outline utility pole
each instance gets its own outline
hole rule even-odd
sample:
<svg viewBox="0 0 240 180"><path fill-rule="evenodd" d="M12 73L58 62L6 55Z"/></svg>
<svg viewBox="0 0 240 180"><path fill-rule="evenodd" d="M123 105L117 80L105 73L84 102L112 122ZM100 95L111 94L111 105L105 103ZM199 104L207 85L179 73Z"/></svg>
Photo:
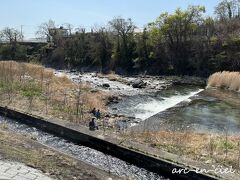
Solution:
<svg viewBox="0 0 240 180"><path fill-rule="evenodd" d="M23 25L19 26L21 27L20 34L21 32L21 41L23 41Z"/></svg>

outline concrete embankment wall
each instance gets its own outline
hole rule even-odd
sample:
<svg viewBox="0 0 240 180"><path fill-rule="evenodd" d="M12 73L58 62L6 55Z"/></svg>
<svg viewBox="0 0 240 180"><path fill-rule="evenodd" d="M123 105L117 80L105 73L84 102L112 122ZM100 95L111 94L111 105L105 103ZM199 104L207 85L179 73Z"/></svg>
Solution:
<svg viewBox="0 0 240 180"><path fill-rule="evenodd" d="M128 162L144 168L148 170L159 174L168 177L176 179L194 179L198 180L207 179L215 179L214 177L203 174L199 174L192 171L187 174L182 173L180 174L172 174L172 170L175 168L179 169L184 167L163 159L157 158L147 154L134 150L134 148L131 149L120 145L119 144L118 140L114 140L110 138L105 137L101 137L95 132L90 132L87 128L75 126L73 124L59 120L46 119L36 116L5 107L0 107L0 115L5 116L17 121L40 129L73 142L77 144L87 146L89 147L111 155Z"/></svg>

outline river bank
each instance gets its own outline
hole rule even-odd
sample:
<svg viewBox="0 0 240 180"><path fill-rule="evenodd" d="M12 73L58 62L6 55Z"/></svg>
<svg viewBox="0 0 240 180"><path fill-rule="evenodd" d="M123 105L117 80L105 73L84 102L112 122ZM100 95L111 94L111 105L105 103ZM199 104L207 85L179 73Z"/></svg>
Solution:
<svg viewBox="0 0 240 180"><path fill-rule="evenodd" d="M90 179L88 180L96 179L105 180L109 178L118 179L117 176L110 175L106 172L90 165L77 160L56 151L40 144L35 141L33 136L26 135L24 136L18 133L14 132L9 129L7 124L2 124L1 122L0 129L0 144L1 142L0 150L1 158L7 160L20 162L25 164L28 166L38 169L42 171L47 175L54 179L74 179L81 180Z"/></svg>
<svg viewBox="0 0 240 180"><path fill-rule="evenodd" d="M59 119L48 119L45 117L41 117L31 114L27 114L19 110L1 107L1 114L5 114L5 117L0 116L0 123L2 124L14 133L30 137L39 143L54 149L55 151L59 151L95 167L117 176L128 179L128 177L135 179L158 179L160 180L169 179L162 176L161 169L157 169L157 174L151 171L147 170L150 167L138 163L139 166L133 165L136 161L135 156L131 156L129 152L135 153L130 150L125 149L125 150L118 146L120 141L115 138L110 141L105 140L105 137L98 131L93 132L88 130L88 128L72 123L67 123ZM122 153L115 153L120 151ZM148 167L147 169L143 168L144 167ZM128 158L124 157L128 156ZM10 119L15 118L17 119Z"/></svg>
<svg viewBox="0 0 240 180"><path fill-rule="evenodd" d="M153 116L138 124L138 126L133 127L127 132L128 136L126 138L143 144L147 144L152 147L176 154L182 157L186 157L212 165L221 165L227 167L232 167L237 170L239 170L239 135L240 126L239 93L218 89L207 89L192 97L187 100L182 102L175 106Z"/></svg>
<svg viewBox="0 0 240 180"><path fill-rule="evenodd" d="M128 127L134 125L155 114L173 106L199 92L199 86L187 85L186 86L174 85L182 78L172 77L123 77L112 74L106 75L90 73L81 74L78 72L58 71L45 68L39 65L23 63L19 63L12 61L3 61L0 65L1 71L0 96L2 105L10 105L13 107L22 109L39 114L46 115L50 117L56 117L67 121L79 123L87 126L91 117L90 110L94 107L101 110L102 117L109 116L109 127L114 128ZM184 80L182 83L190 82L190 80ZM202 80L196 79L195 83Z"/></svg>
<svg viewBox="0 0 240 180"><path fill-rule="evenodd" d="M15 72L12 66L3 66L2 77L7 77L1 79L1 105L19 109L25 112L46 118L63 120L67 123L71 123L80 124L86 127L91 117L90 111L94 106L102 112L102 118L98 121L99 131L102 137L111 136L122 142L137 142L144 145L146 149L155 149L167 151L180 156L192 158L200 162L229 166L239 169L238 161L234 160L238 155L238 150L239 146L234 142L239 140L235 133L239 130L239 108L232 108L239 97L234 96L231 106L222 99L229 99L223 94L208 90L204 90L202 86L196 85L198 80L194 81L190 79L180 83L172 77L127 77L110 74L106 75L91 73L85 73L51 70L51 78L47 77L42 73L43 67L36 67L26 71ZM107 126L103 125L104 119L107 119ZM222 127L229 127L228 132ZM201 146L196 146L194 140ZM48 80L52 80L49 87ZM139 148L141 152L143 146Z"/></svg>
<svg viewBox="0 0 240 180"><path fill-rule="evenodd" d="M177 177L189 179L213 179L217 178L224 179L239 179L238 173L236 175L236 170L231 167L231 172L225 172L226 167L208 162L203 164L199 158L197 161L192 160L184 154L180 154L176 152L176 154L169 153L160 149L155 145L147 145L147 142L141 143L132 139L140 134L131 134L131 138L127 138L126 133L121 136L110 134L101 135L101 131L90 132L84 127L77 126L74 124L61 122L61 120L46 119L43 117L39 117L14 110L2 108L1 113L7 112L6 117L17 117L17 120L5 119L4 121L0 120L6 124L12 130L22 134L31 135L36 138L36 140L55 148L60 149L64 152L69 153L78 158L86 160L90 162L94 161L96 165L102 164L100 168L110 167L111 173L117 173L118 175L127 174L134 179L138 179L144 177L143 179L166 179L163 177L156 177L160 174L161 176L163 173L168 177ZM128 164L121 168L122 163L120 163L113 157L106 155L106 154L101 157L101 153L95 150L87 148L89 152L86 154L88 158L84 158L85 151L86 147L78 146L62 140L58 137L42 132L35 128L16 122L17 121L22 122L47 131L54 133L78 143L82 142L82 143L91 145L98 149L100 148L103 152L110 152L128 161L137 163L139 166L154 170L154 172L158 172L158 175L153 174L145 171L141 167L140 171L137 167L132 167L132 165ZM183 169L190 169L191 174L172 174L173 169ZM208 176L204 175L205 171L195 173L195 168L200 169L211 170ZM142 136L141 141L147 137L149 141L151 136ZM174 137L178 138L187 136L180 136L174 133ZM223 170L223 173L219 173L218 169L215 173L215 168ZM107 159L109 159L106 163L102 163ZM179 148L177 152L182 152ZM51 126L46 126L47 123ZM190 137L195 137L190 134ZM180 144L183 144L181 140ZM181 150L185 150L182 147ZM148 163L144 163L146 160ZM190 139L185 139L186 141Z"/></svg>

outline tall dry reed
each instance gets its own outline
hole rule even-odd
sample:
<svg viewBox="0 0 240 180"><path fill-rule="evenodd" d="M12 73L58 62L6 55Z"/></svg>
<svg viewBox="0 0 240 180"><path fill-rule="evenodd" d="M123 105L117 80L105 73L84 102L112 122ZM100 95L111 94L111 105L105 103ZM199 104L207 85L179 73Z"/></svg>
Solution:
<svg viewBox="0 0 240 180"><path fill-rule="evenodd" d="M221 72L217 72L213 74L209 77L208 82L207 88L212 87L228 89L234 91L240 91L240 72L234 72L225 71Z"/></svg>

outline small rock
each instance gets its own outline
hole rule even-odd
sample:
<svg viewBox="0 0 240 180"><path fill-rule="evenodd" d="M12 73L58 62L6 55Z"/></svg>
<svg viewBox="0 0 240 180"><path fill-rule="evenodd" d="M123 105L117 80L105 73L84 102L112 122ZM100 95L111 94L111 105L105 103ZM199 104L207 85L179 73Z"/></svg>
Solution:
<svg viewBox="0 0 240 180"><path fill-rule="evenodd" d="M102 87L107 88L111 87L110 86L108 83L104 83L103 85L102 83Z"/></svg>
<svg viewBox="0 0 240 180"><path fill-rule="evenodd" d="M118 117L118 114L112 114L112 116L113 118Z"/></svg>
<svg viewBox="0 0 240 180"><path fill-rule="evenodd" d="M93 89L89 91L92 93L95 93L99 91L97 89Z"/></svg>
<svg viewBox="0 0 240 180"><path fill-rule="evenodd" d="M120 99L118 96L109 96L107 100L107 104L114 103L118 103Z"/></svg>
<svg viewBox="0 0 240 180"><path fill-rule="evenodd" d="M133 88L145 88L147 84L140 79L136 80L135 80L132 85Z"/></svg>

